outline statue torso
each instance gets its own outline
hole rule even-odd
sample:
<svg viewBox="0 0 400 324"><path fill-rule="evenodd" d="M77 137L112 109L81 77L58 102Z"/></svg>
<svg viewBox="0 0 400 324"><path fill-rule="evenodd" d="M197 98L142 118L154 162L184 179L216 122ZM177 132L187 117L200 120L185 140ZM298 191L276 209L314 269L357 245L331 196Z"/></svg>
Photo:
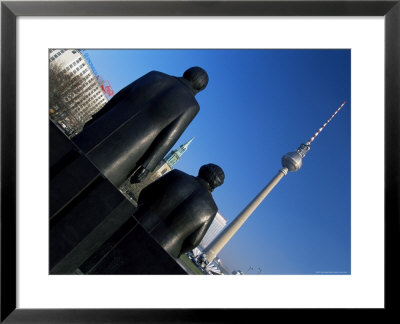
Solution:
<svg viewBox="0 0 400 324"><path fill-rule="evenodd" d="M89 151L102 140L129 121L135 118L148 120L148 127L152 127L156 130L160 131L167 125L179 116L189 111L195 111L194 114L198 112L200 108L190 88L177 78L157 71L152 71L128 85L120 91L102 108L103 114L94 122L73 139L76 144L85 152Z"/></svg>
<svg viewBox="0 0 400 324"><path fill-rule="evenodd" d="M190 235L205 223L214 218L218 209L214 201L210 192L194 177L186 174L178 170L174 170L166 174L157 184L157 181L145 188L139 198L139 209L135 216L146 230L166 249L173 254L179 251L184 239Z"/></svg>

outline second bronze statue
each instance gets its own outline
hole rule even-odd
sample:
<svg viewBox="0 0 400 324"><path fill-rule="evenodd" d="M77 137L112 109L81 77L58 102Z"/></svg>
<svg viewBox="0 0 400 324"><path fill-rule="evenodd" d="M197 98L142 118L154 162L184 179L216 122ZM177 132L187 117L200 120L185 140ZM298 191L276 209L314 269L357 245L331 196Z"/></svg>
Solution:
<svg viewBox="0 0 400 324"><path fill-rule="evenodd" d="M218 166L214 164L208 164L202 166L199 171L198 176L194 177L178 170L173 170L155 181L142 190L139 197L139 201L138 210L134 216L154 239L172 256L176 258L198 246L212 223L218 210L211 193L215 188L223 184L225 177L223 170Z"/></svg>

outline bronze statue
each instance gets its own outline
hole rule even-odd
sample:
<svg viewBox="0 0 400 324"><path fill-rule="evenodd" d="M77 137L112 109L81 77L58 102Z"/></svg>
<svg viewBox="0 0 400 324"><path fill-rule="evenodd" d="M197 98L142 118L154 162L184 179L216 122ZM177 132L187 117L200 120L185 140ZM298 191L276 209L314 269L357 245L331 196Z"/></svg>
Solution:
<svg viewBox="0 0 400 324"><path fill-rule="evenodd" d="M155 181L141 191L138 203L138 211L133 215L154 239L173 257L178 258L180 255L193 249L199 244L213 221L218 210L211 194L214 188L223 184L225 176L223 171L219 166L212 164L208 164L201 167L197 177L192 176L178 170L173 170Z"/></svg>
<svg viewBox="0 0 400 324"><path fill-rule="evenodd" d="M99 113L93 116L93 121L86 126L83 131L72 139L74 142L115 186L120 186L132 172L135 172L130 182L140 182L148 173L152 171L173 146L196 115L200 108L194 96L206 87L208 80L207 72L199 67L193 67L184 72L183 77L174 77L161 72L153 71L133 82L117 93L103 108Z"/></svg>

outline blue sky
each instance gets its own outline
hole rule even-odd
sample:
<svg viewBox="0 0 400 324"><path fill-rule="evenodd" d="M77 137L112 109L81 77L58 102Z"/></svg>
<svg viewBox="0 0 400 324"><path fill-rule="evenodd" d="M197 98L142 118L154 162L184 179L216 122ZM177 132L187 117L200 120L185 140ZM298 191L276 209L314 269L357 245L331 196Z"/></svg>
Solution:
<svg viewBox="0 0 400 324"><path fill-rule="evenodd" d="M350 211L350 172L351 54L350 50L255 50L87 50L96 70L104 79L109 81L115 92L150 71L155 70L181 77L185 70L193 66L200 66L206 70L210 79L207 88L196 96L200 106L200 111L174 147L196 137L175 168L196 176L200 166L207 163L215 163L222 167L226 176L224 184L212 193L222 215L230 222L278 172L282 155L295 150L302 143L307 141L345 100L346 105L312 144L300 170L289 174L280 182L219 254L223 262L232 270L246 271L251 265L255 270L247 273L256 275L258 267L262 269L261 274L289 274L350 273L351 216Z"/></svg>

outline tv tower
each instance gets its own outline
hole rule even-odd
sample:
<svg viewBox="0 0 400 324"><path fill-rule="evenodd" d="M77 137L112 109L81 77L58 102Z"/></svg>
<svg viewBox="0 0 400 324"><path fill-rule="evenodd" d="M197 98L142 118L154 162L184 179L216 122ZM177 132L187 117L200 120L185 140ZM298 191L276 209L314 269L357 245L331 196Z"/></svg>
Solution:
<svg viewBox="0 0 400 324"><path fill-rule="evenodd" d="M216 256L220 251L228 242L253 212L271 191L288 172L294 172L300 169L302 165L302 160L310 149L310 145L326 126L337 114L347 102L343 102L341 106L334 113L318 130L307 142L300 145L295 152L288 153L283 156L281 162L283 167L267 185L262 190L242 211L212 242L205 249L202 257L206 259L208 262L212 262Z"/></svg>

